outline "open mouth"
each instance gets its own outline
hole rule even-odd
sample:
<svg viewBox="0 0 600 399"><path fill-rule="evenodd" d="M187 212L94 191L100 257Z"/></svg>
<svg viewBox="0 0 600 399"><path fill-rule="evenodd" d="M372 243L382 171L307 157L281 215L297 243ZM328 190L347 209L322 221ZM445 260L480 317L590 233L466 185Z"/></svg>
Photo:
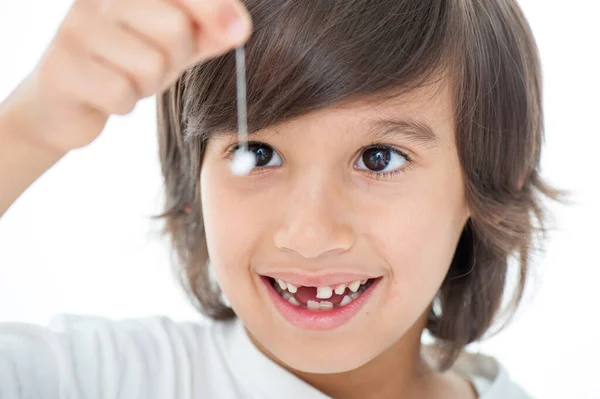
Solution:
<svg viewBox="0 0 600 399"><path fill-rule="evenodd" d="M300 277L289 274L290 278L295 284L283 280L284 274L274 277L264 275L260 277L268 297L282 317L296 328L304 330L323 331L335 330L361 314L361 310L371 301L375 298L384 276L371 278L366 276L362 277L337 275L338 276ZM306 285L299 285L302 280ZM346 284L340 282L346 280Z"/></svg>
<svg viewBox="0 0 600 399"><path fill-rule="evenodd" d="M377 279L373 279L357 280L350 283L333 286L314 287L308 286L296 286L279 279L266 277L279 296L292 305L297 307L315 311L325 311L337 308L343 308L359 298L370 288Z"/></svg>

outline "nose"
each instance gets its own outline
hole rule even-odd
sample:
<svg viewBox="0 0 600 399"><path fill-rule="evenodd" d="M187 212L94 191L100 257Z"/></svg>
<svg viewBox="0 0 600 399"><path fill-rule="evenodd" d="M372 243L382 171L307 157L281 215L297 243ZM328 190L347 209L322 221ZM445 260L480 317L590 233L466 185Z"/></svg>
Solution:
<svg viewBox="0 0 600 399"><path fill-rule="evenodd" d="M280 224L274 233L274 243L278 249L294 252L304 258L311 259L346 252L355 244L355 234L351 224L351 219L353 214L348 200L335 185L323 182L319 183L314 179L307 179L307 184L298 185L291 190L286 202L287 206Z"/></svg>

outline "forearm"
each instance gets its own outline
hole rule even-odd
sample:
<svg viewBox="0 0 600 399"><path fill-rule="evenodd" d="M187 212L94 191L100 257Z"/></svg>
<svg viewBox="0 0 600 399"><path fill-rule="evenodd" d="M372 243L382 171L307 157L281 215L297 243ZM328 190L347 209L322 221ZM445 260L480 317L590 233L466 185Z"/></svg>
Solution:
<svg viewBox="0 0 600 399"><path fill-rule="evenodd" d="M28 120L26 109L27 105L15 91L5 102L0 105L0 217L4 214L17 198L35 181L64 155L34 139L35 135L32 131L35 124Z"/></svg>

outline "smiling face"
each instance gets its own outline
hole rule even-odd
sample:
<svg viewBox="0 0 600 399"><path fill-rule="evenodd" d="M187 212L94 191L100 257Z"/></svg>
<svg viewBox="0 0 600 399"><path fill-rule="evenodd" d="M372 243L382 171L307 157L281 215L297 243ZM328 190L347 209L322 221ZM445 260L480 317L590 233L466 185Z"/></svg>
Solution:
<svg viewBox="0 0 600 399"><path fill-rule="evenodd" d="M256 152L258 166L248 176L235 176L230 172L231 153L237 143L235 134L210 138L204 153L201 175L201 198L209 256L221 289L255 341L272 356L295 370L318 373L342 372L360 367L403 340L422 318L444 279L469 212L465 201L462 176L456 149L451 98L448 89L431 87L407 94L385 103L355 103L321 110L251 135L250 150ZM336 286L356 280L370 279L364 294L344 308L311 310L289 304L276 291L271 276L298 286ZM418 345L418 335L409 345ZM347 287L342 295L353 294ZM298 289L306 294L311 289Z"/></svg>

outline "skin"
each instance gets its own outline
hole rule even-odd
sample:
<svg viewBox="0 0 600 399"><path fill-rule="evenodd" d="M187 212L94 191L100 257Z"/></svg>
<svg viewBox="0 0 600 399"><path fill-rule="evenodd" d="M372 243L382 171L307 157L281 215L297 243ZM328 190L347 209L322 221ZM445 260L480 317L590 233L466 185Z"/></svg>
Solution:
<svg viewBox="0 0 600 399"><path fill-rule="evenodd" d="M440 92L433 97L417 93L378 107L361 104L314 113L255 136L276 148L285 163L244 177L231 176L226 149L236 137L209 142L202 174L202 196L210 255L221 286L255 342L264 353L322 391L336 397L441 397L467 397L468 384L452 375L437 376L419 357L419 337L424 325L424 313L444 277L462 226L468 217L453 138L449 96ZM88 145L101 133L109 116L128 114L140 99L163 90L187 67L221 54L246 41L251 31L250 16L237 0L215 0L211 2L146 0L113 1L76 0L36 68L0 106L0 217L27 187L70 150ZM380 274L384 278L366 307L350 323L334 331L316 333L295 330L282 319L260 289L258 274L274 266L288 266L309 274L335 267ZM391 114L423 118L439 134L436 147L425 148L401 139L385 140L412 155L411 169L381 181L353 166L360 149L374 141L365 125L367 120ZM231 17L237 14L244 22L231 34Z"/></svg>
<svg viewBox="0 0 600 399"><path fill-rule="evenodd" d="M250 16L244 6L237 0L196 1L192 0L75 0L48 47L34 69L0 105L0 217L27 188L48 169L71 150L88 145L99 136L110 116L128 114L140 99L157 93L168 87L189 67L226 52L250 38L252 27Z"/></svg>
<svg viewBox="0 0 600 399"><path fill-rule="evenodd" d="M475 397L472 387L453 373L437 374L422 358L420 340L429 307L447 272L462 230L469 216L463 188L464 184L456 149L451 96L443 81L383 103L364 101L318 111L253 134L249 140L267 143L277 154L268 166L256 169L249 176L234 176L231 172L229 150L238 142L235 134L210 139L204 154L201 176L201 196L209 255L221 288L257 346L269 357L322 391L335 397L428 397ZM259 276L282 266L309 275L331 270L355 271L383 276L370 299L352 320L339 328L329 331L301 331L284 320L266 294ZM436 142L424 144L399 134L382 139L375 136L369 125L371 121L395 116L414 119L430 125L436 136ZM378 178L365 164L356 161L373 143L390 145L409 155L409 162L399 155L392 155L390 165L382 173L395 169L401 172Z"/></svg>

